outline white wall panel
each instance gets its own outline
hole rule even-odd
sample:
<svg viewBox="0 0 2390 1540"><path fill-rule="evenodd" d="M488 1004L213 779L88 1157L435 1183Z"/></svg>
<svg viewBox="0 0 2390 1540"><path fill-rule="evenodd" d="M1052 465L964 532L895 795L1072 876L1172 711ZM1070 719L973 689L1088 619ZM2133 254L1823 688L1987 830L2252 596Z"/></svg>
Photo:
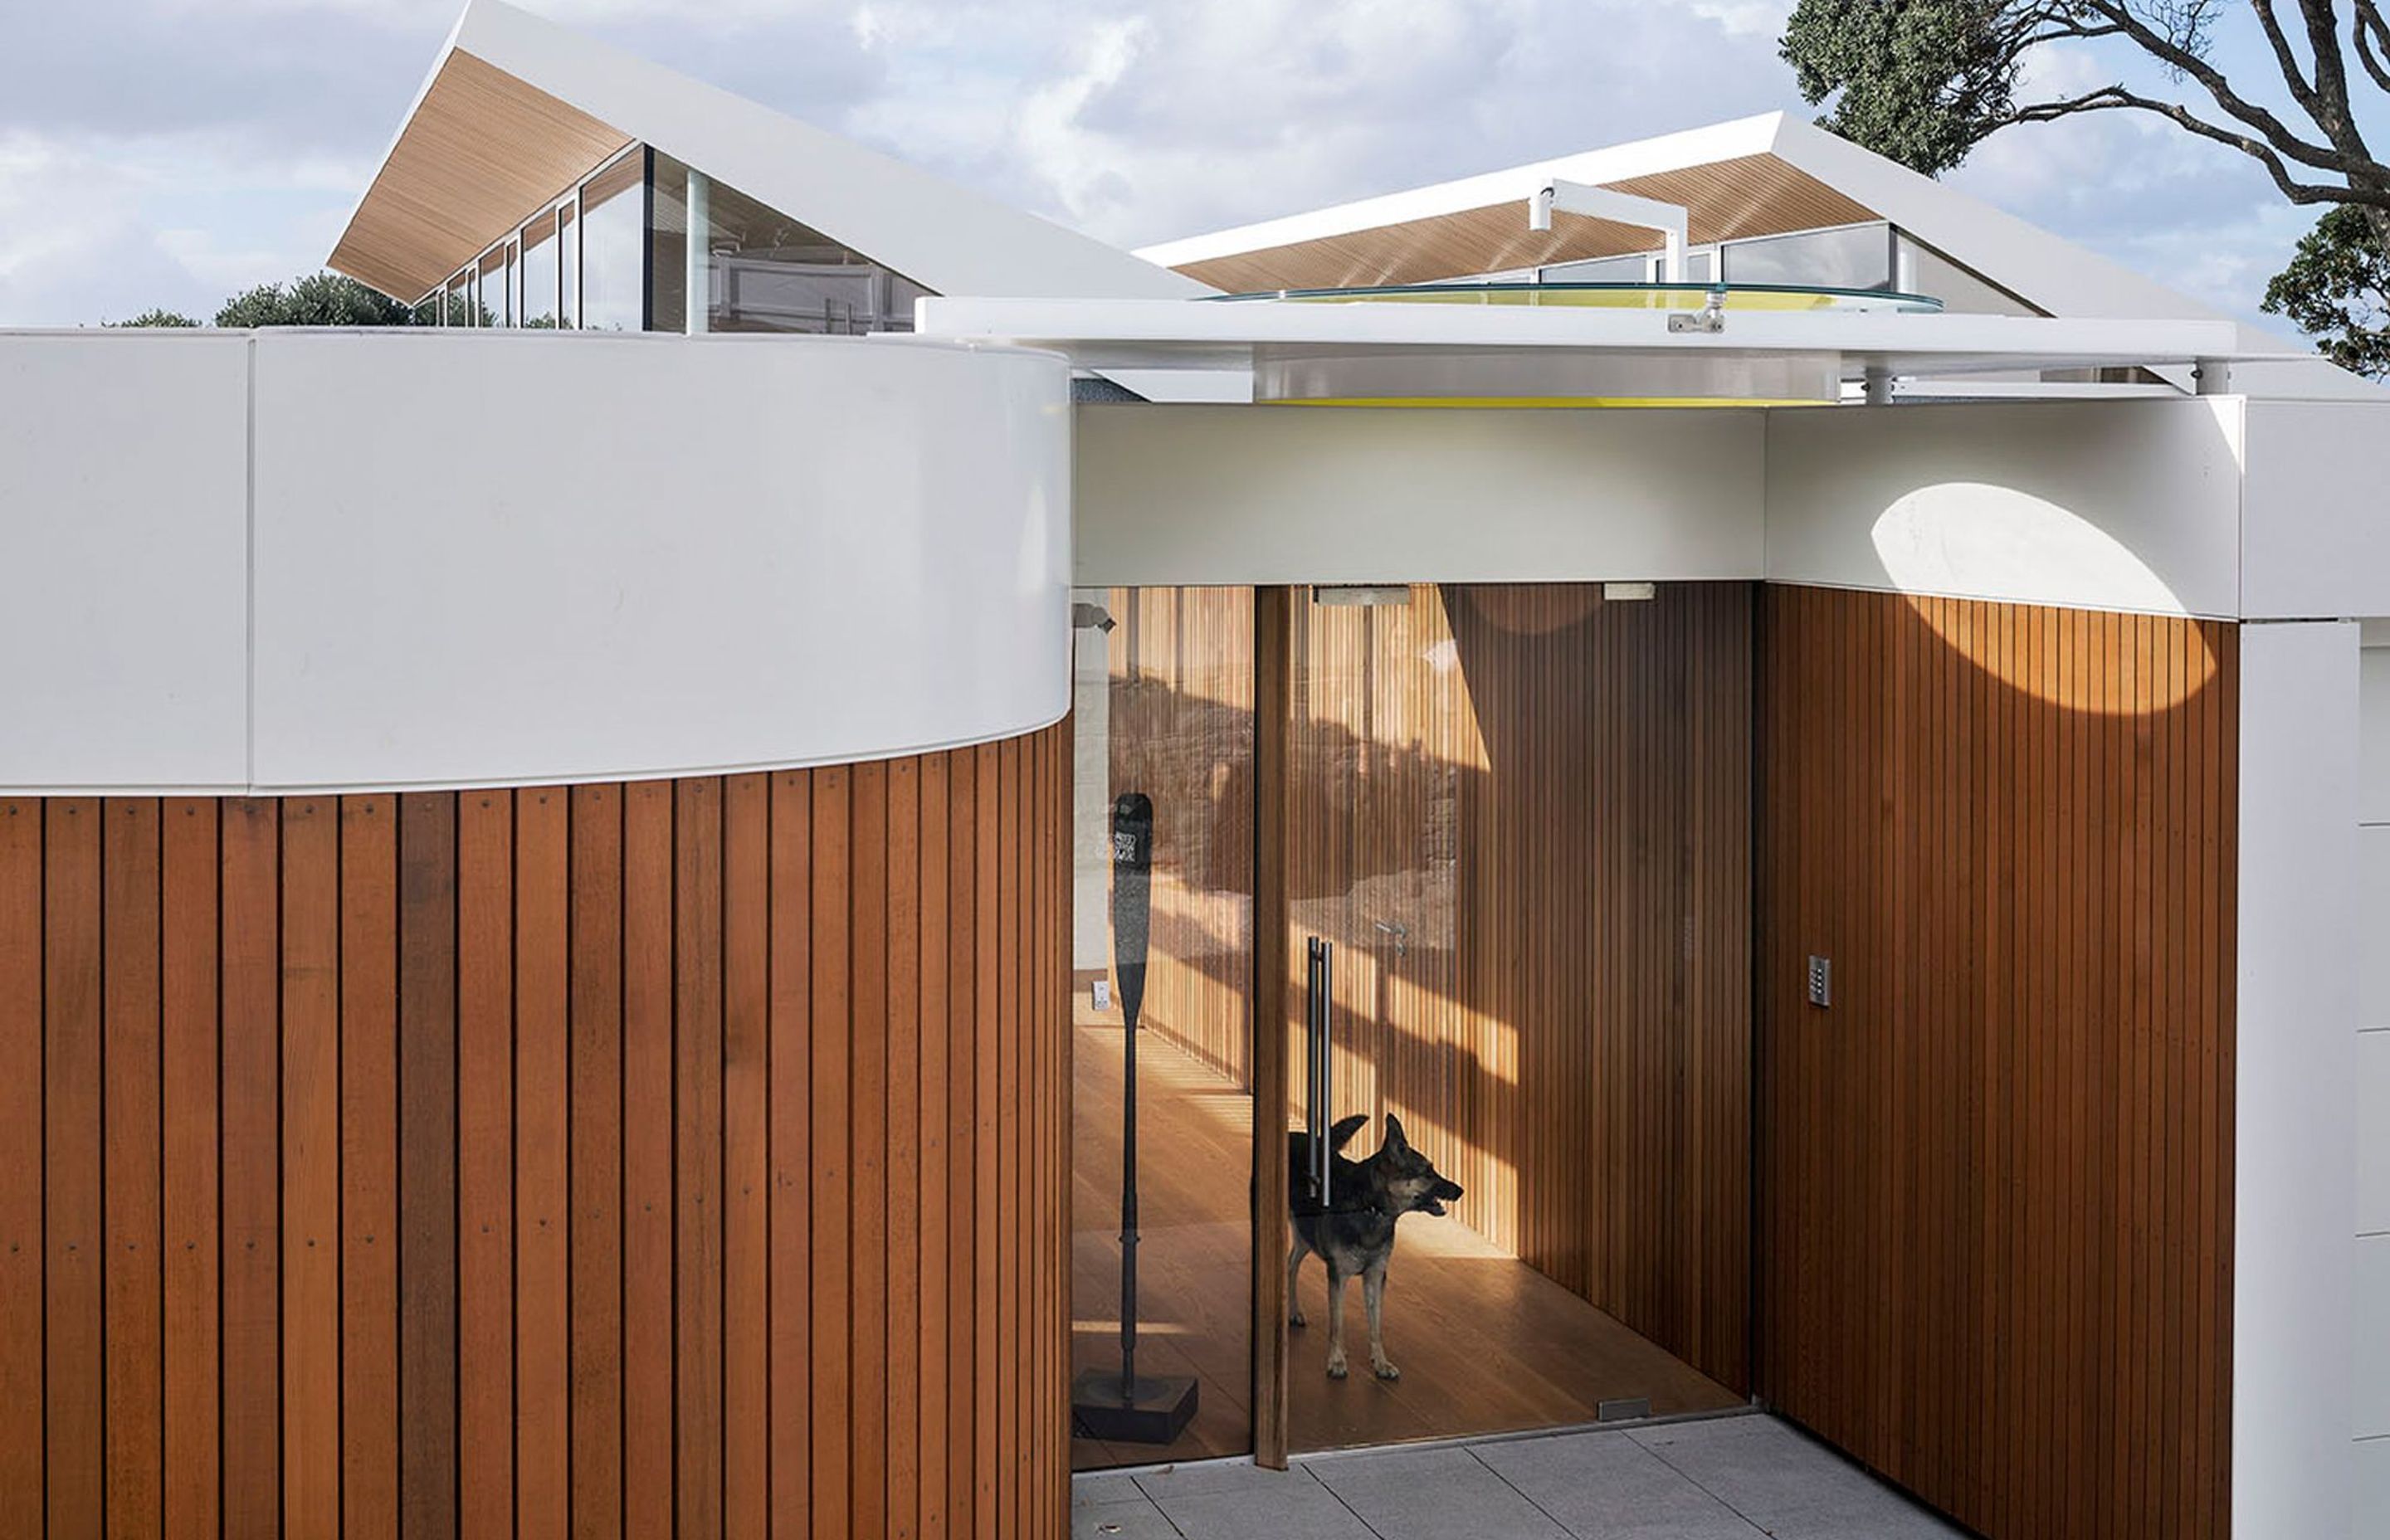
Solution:
<svg viewBox="0 0 2390 1540"><path fill-rule="evenodd" d="M2390 488L2390 402L2248 402L2246 430L2246 529L2243 587L2246 612L2253 617L2379 616L2390 613L2390 520L2384 517L2385 488Z"/></svg>
<svg viewBox="0 0 2390 1540"><path fill-rule="evenodd" d="M2390 1029L2390 944L2376 943L2390 939L2390 825L2363 825L2354 830L2359 879L2358 910L2364 941L2358 947L2359 992L2358 1027Z"/></svg>
<svg viewBox="0 0 2390 1540"><path fill-rule="evenodd" d="M255 781L266 788L479 784L668 774L864 758L1011 736L1062 715L1069 699L1067 370L1052 356L844 339L591 337L451 333L402 340L265 334L257 341Z"/></svg>
<svg viewBox="0 0 2390 1540"><path fill-rule="evenodd" d="M2390 647L2368 645L2360 652L2360 755L2359 821L2368 824L2390 824ZM2374 627L2369 624L2364 630L2370 640Z"/></svg>
<svg viewBox="0 0 2390 1540"><path fill-rule="evenodd" d="M2235 1087L2235 1176L2232 1533L2243 1535L2345 1534L2353 1513L2349 1443L2356 1384L2370 1374L2349 1349L2359 1291L2349 1264L2355 1200L2357 962L2360 935L2358 864L2352 848L2358 780L2358 626L2352 623L2252 624L2242 631Z"/></svg>
<svg viewBox="0 0 2390 1540"><path fill-rule="evenodd" d="M1772 581L2220 618L2239 614L2238 401L2136 401L1910 405L1893 410L1827 409L1771 412L1767 418L1767 577Z"/></svg>
<svg viewBox="0 0 2390 1540"><path fill-rule="evenodd" d="M2382 1536L2390 1535L2390 1436L2362 1441L2356 1445L2356 1518L2350 1532L2352 1540L2381 1540Z"/></svg>
<svg viewBox="0 0 2390 1540"><path fill-rule="evenodd" d="M2353 1410L2353 1431L2358 1438L2390 1435L2390 1236L2368 1236L2356 1239L2355 1280L2358 1304L2356 1328L2352 1341L2356 1388Z"/></svg>
<svg viewBox="0 0 2390 1540"><path fill-rule="evenodd" d="M245 706L248 338L244 335L139 331L0 335L0 786L27 789L235 789L246 778Z"/></svg>
<svg viewBox="0 0 2390 1540"><path fill-rule="evenodd" d="M2358 1235L2390 1235L2390 1030L2376 1029L2358 1034L2358 1174L2356 1225ZM2378 1302L2385 1313L2390 1313L2390 1295ZM2375 937L2383 933L2378 928L2368 932Z"/></svg>
<svg viewBox="0 0 2390 1540"><path fill-rule="evenodd" d="M1077 409L1077 582L1088 585L1121 584L1753 578L1761 565L1762 417L1754 411L1420 410L1089 404Z"/></svg>

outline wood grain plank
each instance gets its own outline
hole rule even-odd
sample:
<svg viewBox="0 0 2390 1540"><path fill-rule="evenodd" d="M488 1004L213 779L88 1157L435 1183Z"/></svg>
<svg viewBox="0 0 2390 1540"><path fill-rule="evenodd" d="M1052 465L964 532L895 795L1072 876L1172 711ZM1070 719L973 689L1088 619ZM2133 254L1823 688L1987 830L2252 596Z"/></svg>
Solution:
<svg viewBox="0 0 2390 1540"><path fill-rule="evenodd" d="M920 1139L919 761L908 757L888 762L886 777L885 1066L886 1299L885 1521L888 1534L909 1539L919 1531L920 1416L919 1317L920 1314L919 1184L923 1155Z"/></svg>
<svg viewBox="0 0 2390 1540"><path fill-rule="evenodd" d="M399 1334L399 1528L404 1540L451 1540L459 1524L457 1066L457 796L448 793L409 793L399 797L397 982ZM225 843L231 844L231 815L227 812Z"/></svg>
<svg viewBox="0 0 2390 1540"><path fill-rule="evenodd" d="M571 1528L571 840L569 790L543 786L515 792L514 892L514 1133L511 1175L514 1187L515 1530L518 1540L561 1540Z"/></svg>
<svg viewBox="0 0 2390 1540"><path fill-rule="evenodd" d="M286 799L282 812L281 1081L283 1522L305 1533L333 1534L340 1528L340 1308L339 817L335 798Z"/></svg>
<svg viewBox="0 0 2390 1540"><path fill-rule="evenodd" d="M769 1249L768 1038L770 908L772 894L768 776L727 776L725 788L723 853L723 1115L724 1178L723 1392L724 1477L723 1521L727 1534L760 1536L769 1527Z"/></svg>
<svg viewBox="0 0 2390 1540"><path fill-rule="evenodd" d="M45 1245L43 1211L45 1182L44 1035L45 929L44 802L38 798L0 798L0 1403L18 1410L0 1421L0 1489L16 1495L16 1500L0 1507L0 1534L9 1540L37 1540L45 1530Z"/></svg>
<svg viewBox="0 0 2390 1540"><path fill-rule="evenodd" d="M280 808L269 800L227 801L222 821L222 1313L223 1438L222 1524L228 1535L276 1534L281 1517L280 1213Z"/></svg>
<svg viewBox="0 0 2390 1540"><path fill-rule="evenodd" d="M811 1216L813 802L810 772L790 770L772 776L768 815L769 862L767 1075L769 1161L770 1165L768 1341L770 1534L777 1540L800 1540L812 1527Z"/></svg>
<svg viewBox="0 0 2390 1540"><path fill-rule="evenodd" d="M867 762L852 771L849 969L851 1027L847 1083L850 1185L849 1419L851 1521L857 1535L884 1534L887 1519L885 1471L888 1454L888 766Z"/></svg>
<svg viewBox="0 0 2390 1540"><path fill-rule="evenodd" d="M399 1384L398 1075L399 942L398 800L388 795L344 797L340 802L340 1211L341 1519L343 1534L360 1540L395 1540L399 1527Z"/></svg>
<svg viewBox="0 0 2390 1540"><path fill-rule="evenodd" d="M623 1103L623 1509L625 1534L638 1535L669 1534L675 1518L673 1387L674 1146L674 940L675 931L674 792L669 782L648 781L624 788Z"/></svg>
<svg viewBox="0 0 2390 1540"><path fill-rule="evenodd" d="M810 1480L814 1534L831 1536L852 1534L850 1323L851 1209L849 1084L853 1021L849 986L852 918L850 894L852 785L848 767L827 767L812 772L811 951L811 1389L813 1438Z"/></svg>
<svg viewBox="0 0 2390 1540"><path fill-rule="evenodd" d="M570 1264L572 1528L576 1540L604 1540L624 1534L623 1461L624 1442L623 1343L623 1048L624 792L619 785L577 785L570 790L571 884L570 1154L571 1202Z"/></svg>
<svg viewBox="0 0 2390 1540"><path fill-rule="evenodd" d="M719 1535L723 1525L723 787L718 777L675 783L675 1380L676 1533L695 1540Z"/></svg>
<svg viewBox="0 0 2390 1540"><path fill-rule="evenodd" d="M515 1046L515 811L512 792L482 790L458 795L456 820L456 1141L459 1513L465 1540L510 1540L516 1522L514 1101Z"/></svg>
<svg viewBox="0 0 2390 1540"><path fill-rule="evenodd" d="M109 798L102 805L102 1048L104 1142L107 1528L111 1536L158 1535L162 1524L162 1395L161 1122L161 838L159 803L151 798Z"/></svg>
<svg viewBox="0 0 2390 1540"><path fill-rule="evenodd" d="M218 1088L219 908L219 805L212 798L168 798L161 808L161 1084L163 1402L161 1435L165 1478L161 1524L165 1534L208 1540L219 1528L219 1187L221 1164ZM8 1482L0 1460L0 1486Z"/></svg>
<svg viewBox="0 0 2390 1540"><path fill-rule="evenodd" d="M98 1534L105 1526L103 1205L102 1183L101 803L96 799L53 799L45 809L45 1153L46 1238L45 1295L47 1514L52 1534Z"/></svg>

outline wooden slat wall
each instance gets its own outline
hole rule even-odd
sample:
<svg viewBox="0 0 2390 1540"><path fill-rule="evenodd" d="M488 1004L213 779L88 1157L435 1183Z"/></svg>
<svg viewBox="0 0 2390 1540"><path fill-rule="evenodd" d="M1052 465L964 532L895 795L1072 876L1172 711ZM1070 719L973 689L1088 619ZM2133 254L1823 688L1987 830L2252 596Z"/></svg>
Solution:
<svg viewBox="0 0 2390 1540"><path fill-rule="evenodd" d="M1758 972L1761 1391L1780 1409L1984 1534L2000 1536L2221 1536L2229 1526L2237 629L2226 623L1771 585L1761 601L1762 877ZM1805 1005L1805 966L1811 953L1833 959L1831 1007Z"/></svg>
<svg viewBox="0 0 2390 1540"><path fill-rule="evenodd" d="M1060 1536L1067 1533L1069 727L1000 744L849 767L657 783L263 801L0 798L0 1536L565 1534Z"/></svg>
<svg viewBox="0 0 2390 1540"><path fill-rule="evenodd" d="M1252 1085L1250 1038L1254 851L1254 590L1241 587L1150 587L1111 590L1109 752L1111 793L1141 789L1153 799L1156 819L1150 956L1141 1020L1246 1089Z"/></svg>
<svg viewBox="0 0 2390 1540"><path fill-rule="evenodd" d="M1414 586L1407 606L1295 606L1288 854L1290 1010L1299 1024L1303 935L1337 943L1336 1114L1399 1112L1412 1139L1469 1191L1458 1213L1479 1232L1731 1388L1748 1387L1752 587L1743 584L1664 584L1652 601L1604 602L1596 584Z"/></svg>

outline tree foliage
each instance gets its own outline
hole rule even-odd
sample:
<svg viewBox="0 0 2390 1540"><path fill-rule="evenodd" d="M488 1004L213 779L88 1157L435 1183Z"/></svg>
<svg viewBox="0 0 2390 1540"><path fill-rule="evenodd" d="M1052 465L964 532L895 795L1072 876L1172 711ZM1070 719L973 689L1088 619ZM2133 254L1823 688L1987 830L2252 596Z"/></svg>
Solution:
<svg viewBox="0 0 2390 1540"><path fill-rule="evenodd" d="M2318 341L2321 353L2338 366L2372 379L2390 378L2390 258L2370 221L2354 206L2344 206L2326 212L2311 233L2300 239L2291 263L2268 284L2261 305L2265 311L2284 315Z"/></svg>
<svg viewBox="0 0 2390 1540"><path fill-rule="evenodd" d="M2376 376L2390 370L2390 330L2385 330L2384 251L2390 251L2390 168L2371 151L2358 121L2390 104L2390 24L2379 0L2246 0L2272 60L2271 78L2234 83L2214 60L2213 38L2227 0L1798 0L1780 45L1806 101L1826 107L1821 126L1930 175L1956 167L1979 142L2008 125L2115 109L2153 115L2256 160L2289 202L2327 211L2289 267L2269 285L2263 308L2289 316L2343 366ZM2153 97L2117 79L2082 93L2021 101L2019 89L2028 59L2050 45L2103 40L2139 56L2179 89ZM2285 98L2295 110L2278 113L2264 102Z"/></svg>
<svg viewBox="0 0 2390 1540"><path fill-rule="evenodd" d="M2151 114L2255 160L2293 204L2358 206L2381 235L2390 237L2390 168L2371 150L2358 120L2390 96L2390 26L2377 0L2248 0L2268 44L2277 79L2242 90L2213 60L2213 36L2226 0L1798 0L1780 44L1808 102L1831 105L1820 122L1847 138L1932 174L1956 166L1977 142L2008 125L2114 109ZM2119 79L2075 95L2019 100L2024 64L2049 45L2094 39L2127 45L2181 87L2178 100L2144 95ZM2296 109L2279 114L2258 99L2281 92Z"/></svg>
<svg viewBox="0 0 2390 1540"><path fill-rule="evenodd" d="M272 327L387 327L431 324L422 307L405 305L350 277L327 272L294 279L290 284L262 284L228 300L216 314L213 324L220 327L247 328Z"/></svg>
<svg viewBox="0 0 2390 1540"><path fill-rule="evenodd" d="M115 327L150 327L188 328L199 327L200 323L186 315L161 308L154 307L123 321L102 324Z"/></svg>

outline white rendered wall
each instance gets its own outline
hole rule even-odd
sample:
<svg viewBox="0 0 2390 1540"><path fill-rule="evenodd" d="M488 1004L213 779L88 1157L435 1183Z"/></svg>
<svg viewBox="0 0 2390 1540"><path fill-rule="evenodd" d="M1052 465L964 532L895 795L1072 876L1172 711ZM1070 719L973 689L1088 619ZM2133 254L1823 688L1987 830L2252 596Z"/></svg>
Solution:
<svg viewBox="0 0 2390 1540"><path fill-rule="evenodd" d="M2390 615L2390 403L2251 402L2246 406L2246 526L2243 584L2244 612L2255 619Z"/></svg>
<svg viewBox="0 0 2390 1540"><path fill-rule="evenodd" d="M216 372L185 379L107 337L0 340L1 418L30 409L49 433L20 443L0 473L32 489L6 507L12 546L35 553L6 578L43 609L1 623L70 655L69 683L29 700L10 672L0 785L33 789L314 789L482 785L675 775L874 758L1010 737L1051 723L1068 708L1068 369L1054 356L895 340L446 333L266 332L180 343ZM43 413L41 394L66 392L133 404ZM81 372L28 374L20 359L73 353Z"/></svg>
<svg viewBox="0 0 2390 1540"><path fill-rule="evenodd" d="M242 335L147 330L0 334L0 785L35 791L150 787L201 791L235 789L246 780L245 711L248 341Z"/></svg>
<svg viewBox="0 0 2390 1540"><path fill-rule="evenodd" d="M2359 1022L2359 864L2350 835L2358 813L2358 634L2355 622L2249 624L2242 629L2237 953L2232 1533L2251 1536L2377 1535L2381 1530L2353 1529L2352 1410L2365 1345L2350 1339L2356 1303L2350 1264L2357 1115L2355 1028Z"/></svg>
<svg viewBox="0 0 2390 1540"><path fill-rule="evenodd" d="M2215 618L2239 615L2241 402L2210 400L1917 404L1888 410L1779 410L1767 417L1767 577L1769 581Z"/></svg>
<svg viewBox="0 0 2390 1540"><path fill-rule="evenodd" d="M1124 404L1077 407L1076 580L1084 585L1753 578L1761 567L1762 414L1746 410L1421 410Z"/></svg>
<svg viewBox="0 0 2390 1540"><path fill-rule="evenodd" d="M2362 969L2356 1043L2357 1120L2354 1371L2358 1474L2356 1537L2390 1535L2390 946L2384 943L2390 935L2390 625L2368 623L2360 667L2362 699L2358 850L2361 872L2358 947Z"/></svg>

